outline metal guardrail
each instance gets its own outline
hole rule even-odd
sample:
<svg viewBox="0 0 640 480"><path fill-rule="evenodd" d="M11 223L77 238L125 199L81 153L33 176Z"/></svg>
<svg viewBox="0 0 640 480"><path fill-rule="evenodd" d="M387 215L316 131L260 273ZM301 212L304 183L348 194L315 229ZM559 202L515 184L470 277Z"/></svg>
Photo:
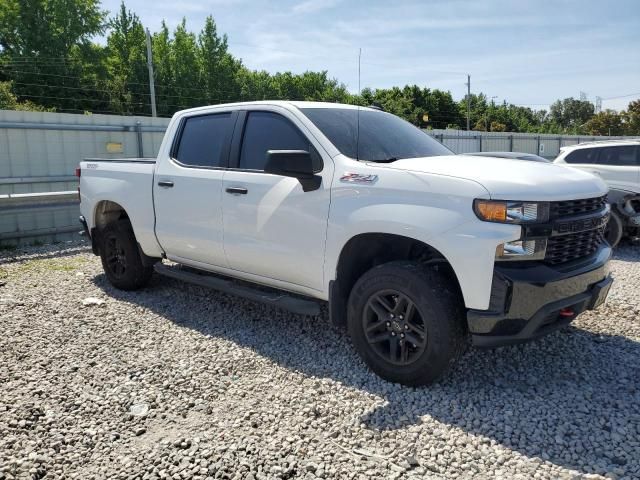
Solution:
<svg viewBox="0 0 640 480"><path fill-rule="evenodd" d="M28 206L54 204L66 201L70 201L73 203L78 203L78 191L59 191L57 192L23 193L15 194L0 194L0 204L3 208L3 212L7 207L16 207L18 208Z"/></svg>
<svg viewBox="0 0 640 480"><path fill-rule="evenodd" d="M46 183L51 183L72 182L77 180L77 176L73 175L61 176L38 176L16 177L0 177L0 185L4 184L6 185L23 184Z"/></svg>
<svg viewBox="0 0 640 480"><path fill-rule="evenodd" d="M18 194L0 194L0 214L18 214L36 210L44 210L48 211L65 210L71 207L79 205L78 195L78 191L61 191L57 192L26 193ZM81 231L81 226L78 224L77 226L69 225L45 228L24 230L17 229L16 231L8 232L0 232L0 241L7 240L18 240L27 237L38 237L43 236L77 232Z"/></svg>
<svg viewBox="0 0 640 480"><path fill-rule="evenodd" d="M19 231L4 233L0 233L0 241L7 240L18 240L29 237L36 237L69 233L79 233L83 230L79 223L76 227L72 225L61 227L53 227L29 230L27 231Z"/></svg>

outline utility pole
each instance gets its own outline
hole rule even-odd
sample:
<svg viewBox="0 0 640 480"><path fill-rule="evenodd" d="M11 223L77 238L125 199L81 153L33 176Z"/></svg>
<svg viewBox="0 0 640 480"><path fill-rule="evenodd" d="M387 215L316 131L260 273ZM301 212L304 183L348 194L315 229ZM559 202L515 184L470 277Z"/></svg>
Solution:
<svg viewBox="0 0 640 480"><path fill-rule="evenodd" d="M467 74L467 84L466 82L467 90L467 131L470 131L470 107L471 103L470 90L470 76L471 75Z"/></svg>
<svg viewBox="0 0 640 480"><path fill-rule="evenodd" d="M360 96L361 92L361 60L362 48L359 48L358 61L358 93Z"/></svg>
<svg viewBox="0 0 640 480"><path fill-rule="evenodd" d="M150 89L150 94L152 114L153 117L157 117L156 102L155 91L154 74L152 57L151 40L149 29L147 27L146 32L147 61L148 68Z"/></svg>

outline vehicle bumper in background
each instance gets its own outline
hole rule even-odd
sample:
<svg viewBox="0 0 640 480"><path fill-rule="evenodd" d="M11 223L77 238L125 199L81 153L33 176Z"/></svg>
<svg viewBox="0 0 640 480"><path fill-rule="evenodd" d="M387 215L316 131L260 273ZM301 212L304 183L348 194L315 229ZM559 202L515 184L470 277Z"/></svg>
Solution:
<svg viewBox="0 0 640 480"><path fill-rule="evenodd" d="M569 324L577 315L587 310L597 308L606 298L612 281L608 273L608 263L612 250L606 245L602 245L598 251L586 258L560 265L552 266L537 262L529 264L522 262L517 264L497 263L494 272L489 310L468 310L467 321L473 344L479 347L493 347L525 342L543 336Z"/></svg>

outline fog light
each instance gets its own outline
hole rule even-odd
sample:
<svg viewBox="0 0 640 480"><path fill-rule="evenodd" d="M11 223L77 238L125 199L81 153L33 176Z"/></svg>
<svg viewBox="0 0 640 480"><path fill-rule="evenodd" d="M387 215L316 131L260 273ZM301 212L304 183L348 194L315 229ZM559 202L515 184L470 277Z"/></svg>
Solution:
<svg viewBox="0 0 640 480"><path fill-rule="evenodd" d="M498 245L496 252L496 260L503 261L534 260L539 260L544 259L546 251L547 241L546 239L542 240L517 240Z"/></svg>

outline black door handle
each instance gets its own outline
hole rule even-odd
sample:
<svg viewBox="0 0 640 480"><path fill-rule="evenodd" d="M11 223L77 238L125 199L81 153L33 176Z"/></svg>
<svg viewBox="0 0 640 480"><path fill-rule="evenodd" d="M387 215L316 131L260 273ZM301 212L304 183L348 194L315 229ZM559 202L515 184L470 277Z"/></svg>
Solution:
<svg viewBox="0 0 640 480"><path fill-rule="evenodd" d="M170 188L174 186L174 182L172 181L158 181L158 186L162 187L166 187Z"/></svg>
<svg viewBox="0 0 640 480"><path fill-rule="evenodd" d="M247 194L248 192L248 190L246 188L242 187L228 187L227 189L226 187L226 192L232 194Z"/></svg>

